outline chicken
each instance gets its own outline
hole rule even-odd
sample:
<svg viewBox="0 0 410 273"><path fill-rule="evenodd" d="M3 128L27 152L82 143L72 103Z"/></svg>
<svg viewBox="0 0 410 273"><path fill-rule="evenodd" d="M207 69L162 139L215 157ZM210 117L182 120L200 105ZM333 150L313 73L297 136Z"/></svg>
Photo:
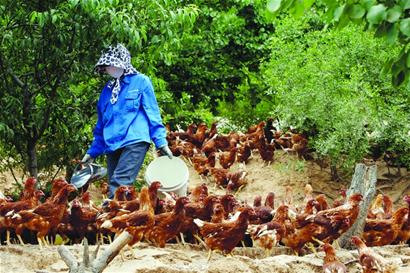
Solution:
<svg viewBox="0 0 410 273"><path fill-rule="evenodd" d="M274 144L267 144L264 138L259 138L258 141L257 148L261 157L264 161L269 163L273 161L274 153L275 149Z"/></svg>
<svg viewBox="0 0 410 273"><path fill-rule="evenodd" d="M26 228L33 231L37 231L37 239L40 246L42 245L42 243L46 244L45 237L52 228L56 227L61 221L63 217L66 210L68 199L68 195L72 192L78 191L73 185L69 184L61 189L58 193L53 200L47 201L39 206L33 210L27 210L21 211L17 214L12 217L12 219L15 219L15 224L19 225L19 228Z"/></svg>
<svg viewBox="0 0 410 273"><path fill-rule="evenodd" d="M276 247L284 234L284 229L283 225L273 221L267 223L259 225L249 225L247 231L250 235L254 243L266 251L266 256L270 256L271 251L275 245Z"/></svg>
<svg viewBox="0 0 410 273"><path fill-rule="evenodd" d="M201 148L206 137L207 125L204 123L200 123L202 124L199 124L195 133L196 134L191 135L190 140L197 148Z"/></svg>
<svg viewBox="0 0 410 273"><path fill-rule="evenodd" d="M400 232L408 214L409 209L404 207L398 209L393 215L391 219L384 219L380 220L378 219L367 219L362 236L367 246L381 246L390 244L395 241Z"/></svg>
<svg viewBox="0 0 410 273"><path fill-rule="evenodd" d="M125 229L133 236L133 240L128 244L131 246L142 239L145 232L152 228L154 224L154 210L152 206L149 194L149 189L146 187L142 187L140 195L140 209L129 213L120 215L105 221L101 226L101 228L107 229L118 234L120 232Z"/></svg>
<svg viewBox="0 0 410 273"><path fill-rule="evenodd" d="M23 190L19 199L20 200L27 200L33 197L34 193L34 192L36 189L36 185L37 181L36 178L32 177L29 177L25 182Z"/></svg>
<svg viewBox="0 0 410 273"><path fill-rule="evenodd" d="M264 128L264 135L266 139L267 143L271 143L274 138L274 136L273 132L277 130L276 129L273 125L273 118L268 118L266 122L266 124Z"/></svg>
<svg viewBox="0 0 410 273"><path fill-rule="evenodd" d="M225 211L223 205L219 203L216 203L213 207L213 211L211 219L212 224L213 223L222 223L225 219Z"/></svg>
<svg viewBox="0 0 410 273"><path fill-rule="evenodd" d="M41 190L35 190L33 196L26 200L22 200L14 202L8 202L4 204L0 205L0 230L5 229L7 230L7 236L6 241L9 245L10 234L9 229L16 227L12 218L14 215L23 210L29 210L39 205L39 199L45 195ZM19 230L16 234L21 244L24 244L22 238L21 239L22 229L20 233ZM30 196L31 195L25 195Z"/></svg>
<svg viewBox="0 0 410 273"><path fill-rule="evenodd" d="M395 272L395 266L388 263L386 259L376 253L372 249L367 247L365 243L357 236L353 236L352 239L353 244L358 248L359 256L359 261L362 267L364 273L374 273L378 272L389 273Z"/></svg>
<svg viewBox="0 0 410 273"><path fill-rule="evenodd" d="M215 195L209 195L202 201L194 202L190 202L184 205L186 217L187 216L193 218L200 218L201 220L205 220L207 221L211 219L211 216L213 211L213 207L216 202L219 202L219 198Z"/></svg>
<svg viewBox="0 0 410 273"><path fill-rule="evenodd" d="M274 207L274 202L275 194L273 192L269 192L266 197L265 199L265 203L263 204L267 207L270 207L273 211Z"/></svg>
<svg viewBox="0 0 410 273"><path fill-rule="evenodd" d="M221 168L216 168L210 167L210 173L213 177L215 181L215 183L219 186L226 186L229 181L228 174L228 170Z"/></svg>
<svg viewBox="0 0 410 273"><path fill-rule="evenodd" d="M95 234L96 230L96 226L95 223L97 212L89 207L85 207L79 199L74 199L71 205L71 211L69 219L69 228L68 228L71 232L65 234L75 243L80 243L85 236ZM92 236L88 236L89 239Z"/></svg>
<svg viewBox="0 0 410 273"><path fill-rule="evenodd" d="M387 219L391 218L392 216L393 207L393 203L391 199L388 195L383 195L383 205L385 216L383 216Z"/></svg>
<svg viewBox="0 0 410 273"><path fill-rule="evenodd" d="M206 133L206 140L204 142L208 139L210 139L214 137L217 133L217 122L213 122L211 125L211 127L209 131L209 132Z"/></svg>
<svg viewBox="0 0 410 273"><path fill-rule="evenodd" d="M147 239L152 242L156 245L162 248L165 247L165 243L170 240L174 238L179 234L182 229L185 218L185 212L184 205L188 203L189 199L186 197L179 197L177 200L173 211L155 215L155 223L153 228L146 233Z"/></svg>
<svg viewBox="0 0 410 273"><path fill-rule="evenodd" d="M327 202L326 198L324 194L319 194L321 195L316 196L315 200L317 201L317 205L316 207L317 211L327 210L329 207L328 203Z"/></svg>
<svg viewBox="0 0 410 273"><path fill-rule="evenodd" d="M406 195L403 199L408 205L408 208L409 212L407 216L406 220L403 224L403 225L396 238L395 243L405 243L409 241L410 239L410 195Z"/></svg>
<svg viewBox="0 0 410 273"><path fill-rule="evenodd" d="M222 168L227 169L231 167L235 161L236 155L238 148L236 147L232 147L228 152L224 152L220 153L219 158L219 162Z"/></svg>
<svg viewBox="0 0 410 273"><path fill-rule="evenodd" d="M360 207L359 206L362 199L362 194L353 194L345 205L321 211L316 214L309 216L305 218L305 225L294 234L288 238L289 243L285 244L300 252L305 242L309 242L314 238L330 243L334 240L340 237L340 235L347 231L356 220L358 216Z"/></svg>
<svg viewBox="0 0 410 273"><path fill-rule="evenodd" d="M229 194L227 194L220 197L220 202L223 206L225 211L225 218L229 217L227 216L231 214L232 214L235 209L239 206L238 202L233 195Z"/></svg>
<svg viewBox="0 0 410 273"><path fill-rule="evenodd" d="M158 181L153 181L149 187L148 189L149 195L149 199L151 203L151 206L154 210L155 214L158 214L159 212L159 204L158 191L161 187L162 186L160 182Z"/></svg>
<svg viewBox="0 0 410 273"><path fill-rule="evenodd" d="M319 204L318 203L315 199L310 199L306 204L304 209L302 213L296 215L295 227L298 228L300 228L304 226L310 222L311 221L306 219L311 217L313 215L317 213L314 211L316 206Z"/></svg>
<svg viewBox="0 0 410 273"><path fill-rule="evenodd" d="M218 250L228 255L243 238L248 227L249 209L245 207L240 213L237 219L229 221L227 220L220 223L216 223L206 222L199 219L194 219L194 223L199 227L200 233L204 239L205 243L209 249L214 250Z"/></svg>
<svg viewBox="0 0 410 273"><path fill-rule="evenodd" d="M54 179L51 183L51 192L50 197L47 198L47 200L52 200L62 188L68 184L68 182L63 178L56 178L58 179Z"/></svg>
<svg viewBox="0 0 410 273"><path fill-rule="evenodd" d="M237 160L238 162L246 164L251 156L252 155L252 151L251 146L248 140L245 140L244 142L239 145L237 152Z"/></svg>
<svg viewBox="0 0 410 273"><path fill-rule="evenodd" d="M127 196L126 196L129 189L128 186L122 185L116 189L113 200L118 201L125 201L127 200Z"/></svg>
<svg viewBox="0 0 410 273"><path fill-rule="evenodd" d="M325 255L323 263L323 273L347 273L347 269L345 265L342 263L340 261L336 256L335 250L334 249L330 244L326 243L323 245L323 249L325 253Z"/></svg>
<svg viewBox="0 0 410 273"><path fill-rule="evenodd" d="M326 226L326 232L321 234L322 235L318 238L326 242L332 243L331 242L339 237L345 232L353 225L357 218L359 213L360 207L360 203L363 198L361 194L352 194L347 202L343 205L335 208L331 208L326 210L320 211L313 217L315 223Z"/></svg>
<svg viewBox="0 0 410 273"><path fill-rule="evenodd" d="M205 183L202 183L194 188L189 195L190 202L197 202L201 201L202 202L208 195L208 188Z"/></svg>
<svg viewBox="0 0 410 273"><path fill-rule="evenodd" d="M235 172L229 173L227 174L228 182L227 187L226 187L228 192L233 192L231 191L238 190L238 191L241 189L247 184L247 180L246 177L248 173L248 172L240 170Z"/></svg>

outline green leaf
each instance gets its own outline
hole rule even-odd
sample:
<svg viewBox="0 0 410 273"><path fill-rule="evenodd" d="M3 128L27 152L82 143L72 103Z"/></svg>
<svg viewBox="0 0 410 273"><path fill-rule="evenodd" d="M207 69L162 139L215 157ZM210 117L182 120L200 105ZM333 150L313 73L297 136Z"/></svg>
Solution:
<svg viewBox="0 0 410 273"><path fill-rule="evenodd" d="M359 19L363 17L366 11L361 5L357 4L356 4L352 6L349 13L350 17L354 19Z"/></svg>
<svg viewBox="0 0 410 273"><path fill-rule="evenodd" d="M406 18L406 19L401 20L400 25L400 31L405 35L409 37L410 37L410 18Z"/></svg>
<svg viewBox="0 0 410 273"><path fill-rule="evenodd" d="M410 67L410 52L408 52L407 55L406 61L406 65L409 69Z"/></svg>
<svg viewBox="0 0 410 273"><path fill-rule="evenodd" d="M397 21L400 17L402 13L402 10L400 6L396 5L395 6L388 10L387 13L386 20L391 23L393 23Z"/></svg>
<svg viewBox="0 0 410 273"><path fill-rule="evenodd" d="M377 2L374 0L361 0L360 3L366 10L368 10Z"/></svg>
<svg viewBox="0 0 410 273"><path fill-rule="evenodd" d="M267 9L271 12L275 12L280 8L282 0L269 0L267 4Z"/></svg>
<svg viewBox="0 0 410 273"><path fill-rule="evenodd" d="M368 12L366 17L368 21L372 24L378 24L383 21L386 17L386 7L382 4L378 4L380 5L372 6Z"/></svg>
<svg viewBox="0 0 410 273"><path fill-rule="evenodd" d="M399 30L398 23L394 23L396 24L391 24L388 30L387 31L386 37L387 41L390 45L394 44L397 40L399 34Z"/></svg>
<svg viewBox="0 0 410 273"><path fill-rule="evenodd" d="M346 5L343 5L335 9L334 16L334 20L337 21L339 20L343 13L344 9Z"/></svg>
<svg viewBox="0 0 410 273"><path fill-rule="evenodd" d="M400 0L400 5L403 9L404 10L409 9L410 7L410 0Z"/></svg>

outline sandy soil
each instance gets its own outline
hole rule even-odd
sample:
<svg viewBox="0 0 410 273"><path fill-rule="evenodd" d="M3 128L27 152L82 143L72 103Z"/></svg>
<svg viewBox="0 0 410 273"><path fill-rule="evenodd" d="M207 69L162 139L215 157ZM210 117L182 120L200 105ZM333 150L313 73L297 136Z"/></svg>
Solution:
<svg viewBox="0 0 410 273"><path fill-rule="evenodd" d="M123 260L119 254L104 271L104 273L132 273L147 272L151 273L180 272L236 273L245 272L272 272L285 273L322 272L323 252L308 255L301 257L290 255L288 249L279 246L273 255L268 257L264 256L264 252L256 248L235 248L233 256L227 257L215 253L207 260L207 251L195 245L175 245L169 244L163 249L150 246L145 243L140 243L133 247L134 258L130 250L124 250ZM44 272L67 272L68 268L58 255L56 246L44 248L40 250L39 246L0 246L0 272L17 272L21 273ZM374 248L376 252L383 256L391 263L396 264L398 273L410 272L410 248L406 246L386 246L382 248ZM348 268L348 272L353 273L361 272L357 259L357 251L344 251L337 251L337 255ZM81 245L67 246L78 260L82 259ZM92 245L91 250L96 249Z"/></svg>
<svg viewBox="0 0 410 273"><path fill-rule="evenodd" d="M322 272L323 253L311 254L301 257L293 256L288 248L280 247L276 248L270 257L266 257L262 249L250 247L234 249L232 257L227 257L214 253L208 262L207 258L208 252L202 246L169 244L163 249L154 247L145 243L140 243L134 246L135 258L128 249L124 251L124 260L119 256L114 259L104 272L108 273L161 272L235 272L294 272L303 273ZM237 198L252 203L256 194L265 197L270 190L276 193L276 205L280 203L284 194L285 186L290 185L294 192L294 202L298 205L303 199L303 188L307 182L313 186L315 194L324 193L331 200L339 197L337 192L342 185L348 187L349 181L338 183L331 181L329 170L321 170L319 166L312 162L298 160L294 157L280 152L275 155L275 162L269 166L263 163L257 155L246 165L248 185L237 194ZM18 245L11 246L0 246L0 272L19 272L23 273L34 272L67 272L67 267L57 254L57 246L49 247L40 250L39 246L33 245L22 246ZM382 163L378 163L378 190L391 196L397 206L403 205L401 199L404 194L410 194L410 173L402 169L401 176L394 176L388 175L387 169ZM410 246L386 246L374 249L391 262L397 264L399 273L410 272ZM357 260L357 251L340 250L336 254L348 268L348 272L361 272ZM214 182L201 179L190 166L190 174L189 189L203 182L208 183L211 193L224 194L225 190L213 187ZM12 181L8 175L3 173L0 177L0 191L9 188ZM82 247L78 245L67 246L80 260ZM96 200L100 198L100 191L93 186L89 188ZM238 169L239 165L233 165L232 170Z"/></svg>

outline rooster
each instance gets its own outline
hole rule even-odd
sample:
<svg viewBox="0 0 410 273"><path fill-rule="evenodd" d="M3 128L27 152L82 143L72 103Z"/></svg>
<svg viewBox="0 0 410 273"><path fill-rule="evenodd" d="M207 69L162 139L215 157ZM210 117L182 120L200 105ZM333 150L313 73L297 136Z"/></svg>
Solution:
<svg viewBox="0 0 410 273"><path fill-rule="evenodd" d="M200 233L204 239L205 243L210 250L219 250L225 254L229 254L243 238L248 227L249 212L249 208L243 208L238 217L238 218L230 221L226 220L221 223L216 223L206 222L199 219L194 219L194 223L199 227ZM208 259L211 257L209 255Z"/></svg>
<svg viewBox="0 0 410 273"><path fill-rule="evenodd" d="M392 264L388 264L387 260L378 254L374 252L371 248L368 248L364 242L357 236L353 236L352 239L353 244L358 248L359 256L359 261L362 267L364 273L374 273L378 272L385 273L391 273L395 272L396 266Z"/></svg>
<svg viewBox="0 0 410 273"><path fill-rule="evenodd" d="M327 243L323 245L323 249L325 253L325 255L323 265L323 273L347 273L347 269L345 265L342 263L340 261L336 256L336 254L334 248L329 244Z"/></svg>

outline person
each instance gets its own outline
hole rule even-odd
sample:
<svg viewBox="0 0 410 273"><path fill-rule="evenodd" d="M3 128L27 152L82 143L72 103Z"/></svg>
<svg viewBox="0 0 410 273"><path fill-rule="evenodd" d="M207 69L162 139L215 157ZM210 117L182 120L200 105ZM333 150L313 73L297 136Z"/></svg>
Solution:
<svg viewBox="0 0 410 273"><path fill-rule="evenodd" d="M117 188L121 185L132 185L136 178L152 141L160 154L172 158L172 153L169 148L166 138L166 131L161 118L159 108L150 78L139 72L132 66L130 52L121 44L109 47L104 51L95 66L95 71L101 74L106 73L112 77L102 90L97 105L98 120L93 132L93 140L88 150L81 161L83 163L89 163L99 156L105 154L107 158L107 168L109 187L108 197L112 199Z"/></svg>

